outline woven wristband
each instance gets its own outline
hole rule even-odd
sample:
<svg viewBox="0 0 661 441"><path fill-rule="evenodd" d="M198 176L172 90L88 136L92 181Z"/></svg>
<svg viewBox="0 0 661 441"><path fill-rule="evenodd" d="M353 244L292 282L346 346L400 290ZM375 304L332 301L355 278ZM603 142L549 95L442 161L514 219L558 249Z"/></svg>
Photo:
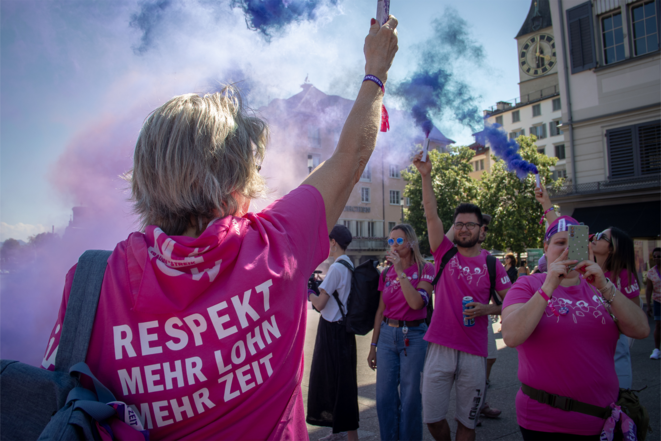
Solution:
<svg viewBox="0 0 661 441"><path fill-rule="evenodd" d="M540 225L542 225L546 216L549 211L555 211L555 207L553 205L552 207L544 211L544 212L540 220Z"/></svg>

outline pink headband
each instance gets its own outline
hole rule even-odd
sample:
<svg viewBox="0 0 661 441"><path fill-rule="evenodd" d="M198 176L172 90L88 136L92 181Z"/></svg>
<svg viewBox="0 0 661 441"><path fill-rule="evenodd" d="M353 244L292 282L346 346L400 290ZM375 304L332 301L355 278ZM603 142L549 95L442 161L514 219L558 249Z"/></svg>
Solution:
<svg viewBox="0 0 661 441"><path fill-rule="evenodd" d="M568 227L571 225L581 225L578 221L573 218L569 216L561 216L554 221L547 229L544 239L545 243L554 235L559 232L568 231Z"/></svg>

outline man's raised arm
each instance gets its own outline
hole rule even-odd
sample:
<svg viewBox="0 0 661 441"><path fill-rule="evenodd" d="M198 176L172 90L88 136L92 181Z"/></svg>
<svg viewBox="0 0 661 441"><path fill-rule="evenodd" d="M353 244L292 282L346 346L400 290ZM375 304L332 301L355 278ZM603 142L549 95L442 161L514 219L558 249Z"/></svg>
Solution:
<svg viewBox="0 0 661 441"><path fill-rule="evenodd" d="M428 235L431 251L434 252L440 245L444 237L444 229L443 224L438 214L437 204L432 185L431 171L432 169L431 159L428 155L426 163L421 161L422 151L414 157L413 163L421 174L422 182L422 196L425 215L427 221Z"/></svg>

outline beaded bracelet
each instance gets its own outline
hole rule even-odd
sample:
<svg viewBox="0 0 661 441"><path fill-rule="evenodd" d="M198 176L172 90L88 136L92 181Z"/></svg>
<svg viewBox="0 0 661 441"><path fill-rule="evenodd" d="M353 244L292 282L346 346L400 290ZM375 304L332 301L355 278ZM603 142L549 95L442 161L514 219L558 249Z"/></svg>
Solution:
<svg viewBox="0 0 661 441"><path fill-rule="evenodd" d="M555 211L555 207L553 206L546 210L545 210L540 220L539 224L542 225L546 216L549 211Z"/></svg>

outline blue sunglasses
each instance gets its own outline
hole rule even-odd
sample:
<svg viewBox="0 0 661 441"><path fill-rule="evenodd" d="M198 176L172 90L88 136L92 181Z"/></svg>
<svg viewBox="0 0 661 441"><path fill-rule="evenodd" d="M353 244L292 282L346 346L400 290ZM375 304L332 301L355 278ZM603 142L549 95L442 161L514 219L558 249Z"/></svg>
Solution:
<svg viewBox="0 0 661 441"><path fill-rule="evenodd" d="M404 241L404 239L400 237L396 239L396 243L399 245L402 245ZM388 239L388 244L389 246L393 246L395 244L395 240L391 238Z"/></svg>

